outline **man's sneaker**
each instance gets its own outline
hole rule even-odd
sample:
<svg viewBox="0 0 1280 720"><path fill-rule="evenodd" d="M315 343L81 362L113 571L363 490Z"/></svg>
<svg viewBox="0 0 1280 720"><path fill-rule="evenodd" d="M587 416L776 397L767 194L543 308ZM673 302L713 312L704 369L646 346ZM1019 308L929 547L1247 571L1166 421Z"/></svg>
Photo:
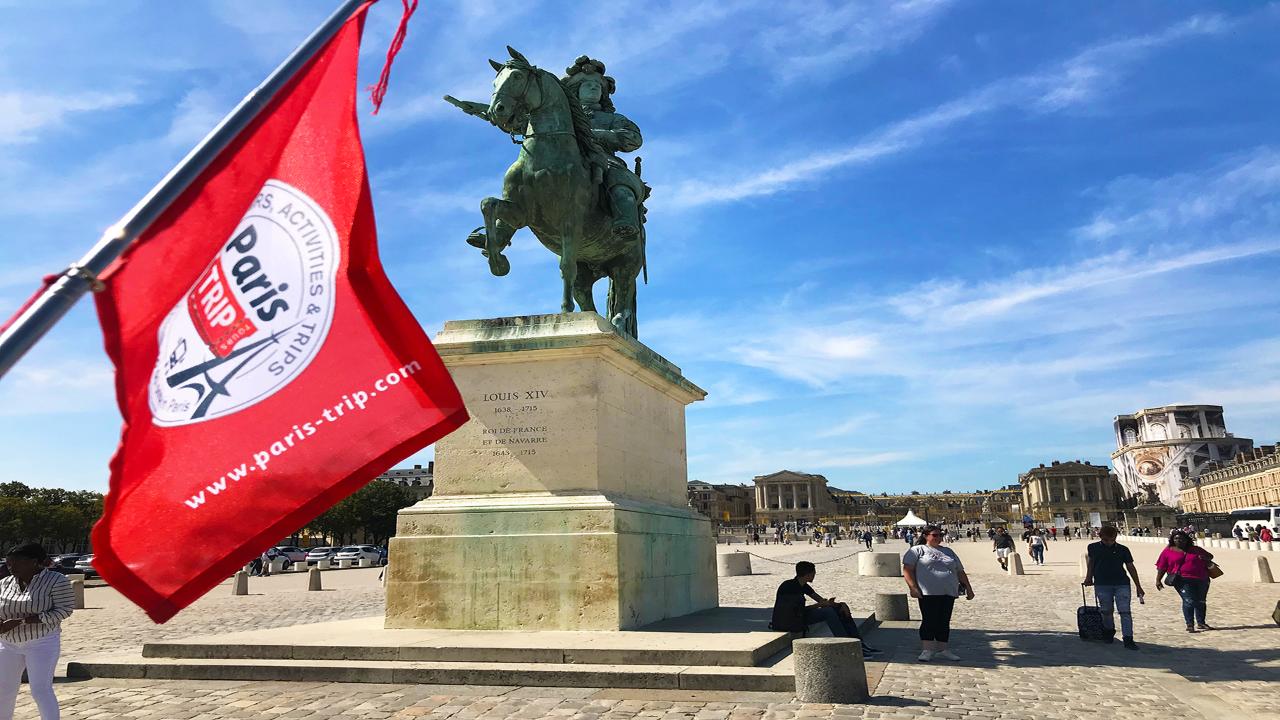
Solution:
<svg viewBox="0 0 1280 720"><path fill-rule="evenodd" d="M958 661L962 658L948 649L934 653L936 657L952 661Z"/></svg>
<svg viewBox="0 0 1280 720"><path fill-rule="evenodd" d="M932 660L935 655L934 651L930 650L923 650L921 654L919 655L918 660L922 662L928 662Z"/></svg>
<svg viewBox="0 0 1280 720"><path fill-rule="evenodd" d="M1124 637L1123 640L1123 644L1125 648L1132 650L1137 650L1138 647L1132 637Z"/></svg>

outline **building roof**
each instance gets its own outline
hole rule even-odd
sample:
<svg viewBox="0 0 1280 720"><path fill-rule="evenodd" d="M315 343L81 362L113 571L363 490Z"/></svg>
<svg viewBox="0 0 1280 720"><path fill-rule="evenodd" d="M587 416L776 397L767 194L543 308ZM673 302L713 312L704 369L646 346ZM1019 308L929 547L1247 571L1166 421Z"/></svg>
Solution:
<svg viewBox="0 0 1280 720"><path fill-rule="evenodd" d="M767 474L755 476L754 480L765 480L784 475L788 475L818 479L822 480L824 483L828 480L822 475L789 470L782 470Z"/></svg>

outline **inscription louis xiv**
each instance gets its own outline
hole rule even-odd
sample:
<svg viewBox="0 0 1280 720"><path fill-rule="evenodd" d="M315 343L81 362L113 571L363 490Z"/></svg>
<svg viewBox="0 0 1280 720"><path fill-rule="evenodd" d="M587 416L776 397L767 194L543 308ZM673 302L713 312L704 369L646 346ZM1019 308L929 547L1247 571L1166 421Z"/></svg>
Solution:
<svg viewBox="0 0 1280 720"><path fill-rule="evenodd" d="M537 454L537 448L531 446L548 443L547 425L525 424L507 426L481 428L480 450L493 456L529 456ZM498 423L511 422L527 418L529 413L537 413L540 408L534 401L550 400L550 392L544 389L518 390L484 393L480 402L492 405L481 410L481 416L487 415Z"/></svg>

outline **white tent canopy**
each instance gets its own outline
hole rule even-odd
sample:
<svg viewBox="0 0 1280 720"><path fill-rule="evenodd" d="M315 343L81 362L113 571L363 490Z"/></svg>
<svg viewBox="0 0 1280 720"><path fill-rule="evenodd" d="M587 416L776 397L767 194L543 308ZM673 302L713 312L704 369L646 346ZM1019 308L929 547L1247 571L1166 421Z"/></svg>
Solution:
<svg viewBox="0 0 1280 720"><path fill-rule="evenodd" d="M916 516L912 510L908 510L907 514L894 525L899 526L907 526L918 527L927 525L928 523Z"/></svg>

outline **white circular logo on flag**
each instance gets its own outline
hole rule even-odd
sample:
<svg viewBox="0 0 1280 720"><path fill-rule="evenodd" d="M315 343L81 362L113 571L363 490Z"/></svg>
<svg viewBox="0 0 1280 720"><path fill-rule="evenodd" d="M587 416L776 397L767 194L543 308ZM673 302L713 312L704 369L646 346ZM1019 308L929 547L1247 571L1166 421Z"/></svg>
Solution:
<svg viewBox="0 0 1280 720"><path fill-rule="evenodd" d="M238 225L185 296L169 312L159 330L159 352L149 387L149 404L155 425L177 426L219 418L254 405L283 388L305 369L325 342L334 315L334 287L340 252L337 234L325 210L298 189L276 179L268 180Z"/></svg>

